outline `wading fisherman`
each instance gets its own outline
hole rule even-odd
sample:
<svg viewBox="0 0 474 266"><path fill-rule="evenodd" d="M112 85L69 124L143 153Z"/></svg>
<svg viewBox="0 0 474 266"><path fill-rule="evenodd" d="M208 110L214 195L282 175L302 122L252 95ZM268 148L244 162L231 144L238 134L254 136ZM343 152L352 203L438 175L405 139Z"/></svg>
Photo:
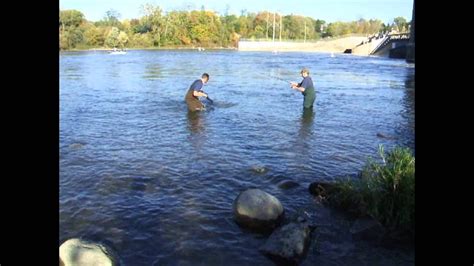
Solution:
<svg viewBox="0 0 474 266"><path fill-rule="evenodd" d="M209 74L205 73L203 73L200 79L195 80L190 87L185 97L185 100L187 104L189 111L200 111L204 110L204 104L200 101L198 97L206 97L207 99L208 95L202 90L202 88L205 83L206 85L209 80Z"/></svg>
<svg viewBox="0 0 474 266"><path fill-rule="evenodd" d="M294 82L291 82L291 88L300 91L304 96L303 108L312 108L315 100L316 99L316 95L312 79L309 75L309 71L307 68L303 68L300 73L303 78L302 82L298 83Z"/></svg>

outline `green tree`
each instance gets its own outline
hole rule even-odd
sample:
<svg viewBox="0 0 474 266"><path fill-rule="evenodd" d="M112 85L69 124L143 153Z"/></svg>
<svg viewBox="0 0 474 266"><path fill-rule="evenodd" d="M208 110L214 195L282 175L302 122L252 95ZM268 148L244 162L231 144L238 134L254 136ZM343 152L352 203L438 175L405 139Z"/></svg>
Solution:
<svg viewBox="0 0 474 266"><path fill-rule="evenodd" d="M390 32L391 28L390 24L388 22L387 24L383 23L382 23L381 27L381 31L384 32Z"/></svg>
<svg viewBox="0 0 474 266"><path fill-rule="evenodd" d="M84 16L80 11L74 10L63 10L65 11L60 11L60 26L64 26L65 28L74 27L78 27L84 20Z"/></svg>
<svg viewBox="0 0 474 266"><path fill-rule="evenodd" d="M370 25L369 26L369 33L373 33L374 34L379 32L382 31L383 28L382 27L383 24L381 20L375 19L369 21Z"/></svg>
<svg viewBox="0 0 474 266"><path fill-rule="evenodd" d="M272 17L269 12L265 11L264 12L260 12L256 14L253 20L254 33L253 35L257 38L265 38L269 36L268 33L270 29L273 22Z"/></svg>
<svg viewBox="0 0 474 266"><path fill-rule="evenodd" d="M119 19L121 16L119 12L113 9L107 10L104 16L103 19L95 23L96 26L109 27L116 27L120 29L122 29L122 25Z"/></svg>
<svg viewBox="0 0 474 266"><path fill-rule="evenodd" d="M144 16L142 19L142 25L146 25L141 29L146 29L148 34L150 34L153 41L153 46L160 46L162 41L161 36L164 32L164 21L162 16L162 12L161 7L150 4L145 4L142 8L142 12Z"/></svg>
<svg viewBox="0 0 474 266"><path fill-rule="evenodd" d="M119 43L119 39L118 39L120 32L119 28L113 27L112 28L108 34L106 40L105 39L105 44L109 47L113 48L117 47Z"/></svg>
<svg viewBox="0 0 474 266"><path fill-rule="evenodd" d="M214 12L208 11L192 11L190 15L191 29L191 38L194 43L205 44L203 45L215 44L219 42L219 30L221 25L220 21Z"/></svg>
<svg viewBox="0 0 474 266"><path fill-rule="evenodd" d="M99 47L104 45L105 38L102 30L91 23L88 23L84 28L84 33L83 35L85 44L94 47Z"/></svg>
<svg viewBox="0 0 474 266"><path fill-rule="evenodd" d="M245 38L247 38L248 37L249 29L247 21L247 18L244 16L240 16L234 25L235 25L236 32Z"/></svg>
<svg viewBox="0 0 474 266"><path fill-rule="evenodd" d="M318 18L315 22L315 31L319 33L323 33L325 25L326 25L326 22L323 20L319 20Z"/></svg>
<svg viewBox="0 0 474 266"><path fill-rule="evenodd" d="M145 48L152 47L153 45L153 41L148 34L142 34L138 33L133 35L132 35L129 41L132 46L134 47Z"/></svg>
<svg viewBox="0 0 474 266"><path fill-rule="evenodd" d="M80 11L74 10L65 10L60 12L59 16L60 28L60 49L70 49L74 48L83 41L84 37L83 36L83 29L79 27L85 22L84 16Z"/></svg>
<svg viewBox="0 0 474 266"><path fill-rule="evenodd" d="M60 35L60 49L71 49L79 47L99 47L103 46L114 47L148 47L168 45L193 45L212 46L216 45L225 46L231 45L236 46L240 38L271 38L273 34L273 13L266 11L254 13L243 10L239 16L228 14L228 5L225 14L219 16L213 12L202 10L190 10L191 8L164 13L158 5L147 4L141 7L142 16L135 19L120 21L120 14L112 9L106 12L104 18L96 22L88 22L80 11L74 10L64 10L60 11L59 31ZM315 40L327 36L339 36L352 33L367 34L373 34L380 31L389 30L392 26L375 19L367 20L362 18L358 20L349 22L336 21L328 24L323 20L295 15L286 15L281 18L282 23L281 38L286 39L300 39ZM393 27L401 31L408 31L408 22L402 17L398 17L393 20ZM276 14L275 36L278 40L280 34L280 15Z"/></svg>
<svg viewBox="0 0 474 266"><path fill-rule="evenodd" d="M287 39L304 39L305 35L305 29L306 31L306 35L307 39L314 39L316 36L314 28L314 20L310 18L301 16L293 15L287 15L282 18L283 28L282 34L282 38ZM279 31L280 33L279 24L279 20L277 18L275 23L279 25L274 28L276 29L275 36L279 38Z"/></svg>
<svg viewBox="0 0 474 266"><path fill-rule="evenodd" d="M124 31L120 31L120 32L117 38L118 42L123 49L129 40L128 36Z"/></svg>
<svg viewBox="0 0 474 266"><path fill-rule="evenodd" d="M186 45L191 44L191 39L190 35L192 26L190 20L190 16L189 12L185 11L174 11L170 12L163 18L162 40L162 44L167 45L179 45L183 44Z"/></svg>
<svg viewBox="0 0 474 266"><path fill-rule="evenodd" d="M408 24L405 18L401 17L395 17L393 21L397 30L400 32L401 32L408 29Z"/></svg>
<svg viewBox="0 0 474 266"><path fill-rule="evenodd" d="M151 25L146 22L148 21L144 20L132 19L130 23L130 25L132 33L146 33L151 31Z"/></svg>

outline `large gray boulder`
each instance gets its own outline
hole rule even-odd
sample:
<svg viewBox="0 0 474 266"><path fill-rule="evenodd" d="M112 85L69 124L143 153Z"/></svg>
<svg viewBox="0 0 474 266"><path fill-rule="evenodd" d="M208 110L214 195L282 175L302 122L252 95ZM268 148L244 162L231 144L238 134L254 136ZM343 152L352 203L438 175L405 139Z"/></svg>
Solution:
<svg viewBox="0 0 474 266"><path fill-rule="evenodd" d="M234 218L239 225L250 229L263 230L273 230L282 220L284 216L284 209L279 200L275 197L259 189L249 189L240 193L234 201L233 206Z"/></svg>
<svg viewBox="0 0 474 266"><path fill-rule="evenodd" d="M300 262L308 249L310 242L310 237L311 231L310 226L306 223L292 222L277 229L272 233L265 243L259 250L265 255L277 263L288 264L296 264Z"/></svg>
<svg viewBox="0 0 474 266"><path fill-rule="evenodd" d="M66 266L111 266L116 265L115 261L111 254L111 251L101 244L89 242L89 241L74 238L66 241L59 247L60 264Z"/></svg>

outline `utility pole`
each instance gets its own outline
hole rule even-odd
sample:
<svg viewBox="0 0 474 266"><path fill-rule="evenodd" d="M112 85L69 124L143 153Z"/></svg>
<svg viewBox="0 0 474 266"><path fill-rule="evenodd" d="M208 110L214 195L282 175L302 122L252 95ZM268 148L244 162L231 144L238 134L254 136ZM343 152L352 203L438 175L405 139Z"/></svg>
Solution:
<svg viewBox="0 0 474 266"><path fill-rule="evenodd" d="M305 18L304 25L304 42L306 42L306 20Z"/></svg>
<svg viewBox="0 0 474 266"><path fill-rule="evenodd" d="M266 38L268 41L268 36L269 22L269 14L267 11L266 26Z"/></svg>
<svg viewBox="0 0 474 266"><path fill-rule="evenodd" d="M280 13L280 31L279 40L281 43L281 38L282 34L281 36L282 32L282 16Z"/></svg>
<svg viewBox="0 0 474 266"><path fill-rule="evenodd" d="M274 11L273 18L273 41L274 43L275 35L275 13Z"/></svg>

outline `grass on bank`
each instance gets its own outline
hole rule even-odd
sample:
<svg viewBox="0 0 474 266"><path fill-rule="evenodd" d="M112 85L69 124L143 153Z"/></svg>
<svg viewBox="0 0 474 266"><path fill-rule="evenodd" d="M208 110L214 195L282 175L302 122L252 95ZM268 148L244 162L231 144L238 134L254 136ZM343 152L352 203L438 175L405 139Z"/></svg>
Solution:
<svg viewBox="0 0 474 266"><path fill-rule="evenodd" d="M360 179L347 179L338 181L332 189L327 199L332 204L347 210L355 214L362 215L367 214L375 218L391 231L395 231L409 233L414 233L415 215L415 158L412 154L411 150L407 148L397 147L387 153L384 152L383 146L379 146L379 154L383 162L377 163L370 158L360 174Z"/></svg>

